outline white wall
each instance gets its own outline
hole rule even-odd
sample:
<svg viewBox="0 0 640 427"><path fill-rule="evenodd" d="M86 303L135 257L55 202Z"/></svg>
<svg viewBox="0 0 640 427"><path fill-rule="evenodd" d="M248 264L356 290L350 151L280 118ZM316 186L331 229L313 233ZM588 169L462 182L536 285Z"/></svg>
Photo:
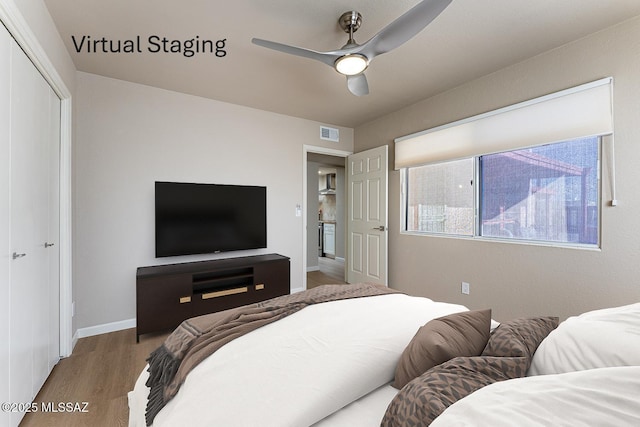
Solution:
<svg viewBox="0 0 640 427"><path fill-rule="evenodd" d="M340 128L341 144L319 140L319 123L79 72L77 76L76 121L76 140L74 150L74 295L76 306L76 328L86 328L135 318L135 268L142 266L263 253L279 253L291 258L291 288L302 287L303 263L302 217L295 217L296 204L302 205L303 189L303 144L353 151L353 129ZM156 180L268 186L268 249L235 252L219 255L154 259L154 184Z"/></svg>
<svg viewBox="0 0 640 427"><path fill-rule="evenodd" d="M640 122L637 117L640 110L640 18L636 18L461 86L356 128L356 152L387 143L393 149L392 139L608 76L614 76L614 117L619 207L610 207L609 156L604 159L602 222L602 247L600 251L569 249L400 234L400 173L391 170L389 188L389 276L390 286L409 293L466 305L472 308L494 308L494 317L503 320L519 316L552 314L565 317L596 308L640 302L640 284L638 280L640 253L640 192ZM460 292L461 281L471 282L471 294L467 297Z"/></svg>

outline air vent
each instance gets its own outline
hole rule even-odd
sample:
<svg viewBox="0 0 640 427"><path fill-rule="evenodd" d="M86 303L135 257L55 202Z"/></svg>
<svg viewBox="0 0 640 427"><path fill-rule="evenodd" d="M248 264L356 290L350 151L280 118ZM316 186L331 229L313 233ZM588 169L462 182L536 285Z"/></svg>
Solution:
<svg viewBox="0 0 640 427"><path fill-rule="evenodd" d="M325 126L320 126L320 139L336 142L339 142L339 129L327 127Z"/></svg>

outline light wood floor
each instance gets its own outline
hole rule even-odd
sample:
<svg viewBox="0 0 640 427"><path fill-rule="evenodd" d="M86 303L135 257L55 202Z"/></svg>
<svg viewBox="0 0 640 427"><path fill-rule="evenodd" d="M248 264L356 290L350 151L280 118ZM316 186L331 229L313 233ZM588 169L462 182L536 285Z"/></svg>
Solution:
<svg viewBox="0 0 640 427"><path fill-rule="evenodd" d="M42 403L76 403L88 402L87 413L47 413L39 412L26 414L20 426L27 427L115 427L128 425L128 412L127 393L132 390L136 380L145 365L147 356L164 341L168 333L155 335L151 334L143 335L140 339L140 343L136 344L135 329L121 331L79 339L71 356L60 361L55 367L34 401L40 409ZM328 258L320 258L320 271L308 272L307 277L307 288L326 284L344 284L344 262L338 261Z"/></svg>
<svg viewBox="0 0 640 427"><path fill-rule="evenodd" d="M163 342L168 334L145 335L140 338L140 343L136 344L135 329L121 331L80 339L75 346L72 356L61 360L54 368L35 400L39 408L42 402L52 402L56 405L61 402L88 402L87 413L30 413L25 416L20 426L31 427L74 427L78 426L97 427L128 426L128 414L127 393L132 390L137 377L145 366L148 355Z"/></svg>
<svg viewBox="0 0 640 427"><path fill-rule="evenodd" d="M320 271L307 272L307 289L311 289L314 287L326 284L346 284L344 280L345 276L344 272L345 266L344 262L325 257L319 257L319 263Z"/></svg>

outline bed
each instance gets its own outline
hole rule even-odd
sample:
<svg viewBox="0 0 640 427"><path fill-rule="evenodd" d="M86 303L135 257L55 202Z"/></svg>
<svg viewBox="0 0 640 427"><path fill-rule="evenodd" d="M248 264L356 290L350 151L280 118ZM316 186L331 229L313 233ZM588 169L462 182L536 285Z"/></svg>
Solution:
<svg viewBox="0 0 640 427"><path fill-rule="evenodd" d="M179 389L151 419L146 419L149 393L149 367L143 370L129 396L129 427L186 425L193 426L287 426L346 427L422 425L447 426L481 425L541 425L541 420L554 420L553 425L578 425L571 420L601 420L603 425L640 425L640 404L635 396L640 395L640 304L589 313L558 324L552 317L521 319L499 325L490 318L490 310L469 310L463 306L385 290L375 295L361 295L312 304L228 341L193 367L180 383ZM466 392L454 391L460 376L479 380L479 386L474 385ZM378 289L374 284L345 285ZM600 341L604 336L608 341L604 352ZM295 295L274 300L286 302ZM588 333L598 327L598 335ZM521 418L514 424L514 413ZM466 378L462 387L469 389Z"/></svg>

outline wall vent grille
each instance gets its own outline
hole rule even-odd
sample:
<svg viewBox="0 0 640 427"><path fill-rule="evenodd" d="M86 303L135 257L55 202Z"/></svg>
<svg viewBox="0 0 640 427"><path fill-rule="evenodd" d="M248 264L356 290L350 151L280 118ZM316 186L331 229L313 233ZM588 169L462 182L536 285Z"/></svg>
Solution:
<svg viewBox="0 0 640 427"><path fill-rule="evenodd" d="M336 142L339 142L339 129L327 127L325 126L320 126L320 139Z"/></svg>

